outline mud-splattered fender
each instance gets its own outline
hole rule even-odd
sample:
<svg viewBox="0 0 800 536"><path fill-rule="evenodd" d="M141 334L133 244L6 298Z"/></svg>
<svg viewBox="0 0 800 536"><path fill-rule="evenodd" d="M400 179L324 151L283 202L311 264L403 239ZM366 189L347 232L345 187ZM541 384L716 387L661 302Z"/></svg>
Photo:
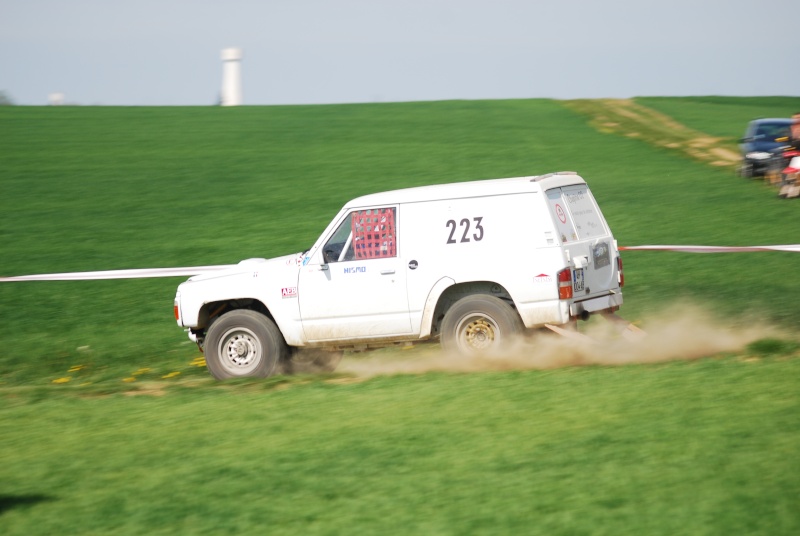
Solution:
<svg viewBox="0 0 800 536"><path fill-rule="evenodd" d="M412 330L415 331L419 330L420 338L430 337L433 320L433 316L439 299L447 288L455 284L455 280L449 277L443 277L434 284L429 293L420 315L412 315Z"/></svg>

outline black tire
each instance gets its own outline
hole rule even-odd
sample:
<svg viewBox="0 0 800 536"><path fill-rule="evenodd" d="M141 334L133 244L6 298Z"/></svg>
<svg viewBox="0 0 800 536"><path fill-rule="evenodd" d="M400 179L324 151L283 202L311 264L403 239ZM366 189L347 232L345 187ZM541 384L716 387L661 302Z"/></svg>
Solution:
<svg viewBox="0 0 800 536"><path fill-rule="evenodd" d="M212 324L206 335L204 347L207 367L212 376L218 380L241 377L267 377L275 373L279 362L283 361L288 355L288 348L282 335L275 324L263 314L249 310L235 310L225 314Z"/></svg>
<svg viewBox="0 0 800 536"><path fill-rule="evenodd" d="M456 302L446 313L441 328L441 342L443 349L464 354L481 354L490 353L502 348L514 338L523 332L524 326L516 310L506 302L493 296L479 294L465 297Z"/></svg>
<svg viewBox="0 0 800 536"><path fill-rule="evenodd" d="M739 176L743 178L752 178L755 176L753 164L748 162L743 162L739 167Z"/></svg>
<svg viewBox="0 0 800 536"><path fill-rule="evenodd" d="M333 372L340 362L343 356L343 352L339 351L328 351L320 349L302 349L296 348L291 354L290 358L283 364L283 372L287 374L310 374L324 372Z"/></svg>

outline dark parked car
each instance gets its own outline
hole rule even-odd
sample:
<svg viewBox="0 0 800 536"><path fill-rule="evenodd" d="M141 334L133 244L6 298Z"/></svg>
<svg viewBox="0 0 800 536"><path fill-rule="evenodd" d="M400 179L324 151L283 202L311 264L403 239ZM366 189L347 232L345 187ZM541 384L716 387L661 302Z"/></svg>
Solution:
<svg viewBox="0 0 800 536"><path fill-rule="evenodd" d="M763 176L768 169L774 154L780 147L786 145L786 141L775 141L780 138L789 136L792 120L788 118L755 119L749 123L744 136L740 141L740 146L743 158L739 173L744 177Z"/></svg>

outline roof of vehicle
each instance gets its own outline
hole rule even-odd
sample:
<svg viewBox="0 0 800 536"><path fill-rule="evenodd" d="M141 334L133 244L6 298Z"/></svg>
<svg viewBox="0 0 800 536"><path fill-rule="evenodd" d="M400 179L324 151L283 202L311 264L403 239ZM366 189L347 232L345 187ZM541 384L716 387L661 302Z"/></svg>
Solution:
<svg viewBox="0 0 800 536"><path fill-rule="evenodd" d="M415 187L371 194L356 198L347 203L345 207L356 207L370 205L381 205L414 202L435 201L445 199L467 198L509 194L539 192L557 187L576 184L585 184L584 180L574 172L559 172L538 176L532 176L483 180Z"/></svg>
<svg viewBox="0 0 800 536"><path fill-rule="evenodd" d="M750 121L751 124L755 124L770 123L790 125L792 122L792 118L761 118Z"/></svg>

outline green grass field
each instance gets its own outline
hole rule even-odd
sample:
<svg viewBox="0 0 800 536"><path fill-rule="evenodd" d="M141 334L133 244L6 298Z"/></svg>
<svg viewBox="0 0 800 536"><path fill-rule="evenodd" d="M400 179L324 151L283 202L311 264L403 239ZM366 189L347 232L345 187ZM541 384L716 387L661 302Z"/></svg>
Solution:
<svg viewBox="0 0 800 536"><path fill-rule="evenodd" d="M737 328L757 319L790 333L734 354L700 361L614 367L357 378L339 375L214 384L195 359L200 355L172 319L172 301L179 278L111 281L0 283L0 427L0 531L9 534L96 533L239 533L314 534L368 533L427 534L796 534L800 528L798 448L800 437L795 299L800 293L796 253L704 255L631 251L624 254L626 282L623 317L644 320L680 300L696 304ZM221 264L300 251L312 243L345 201L362 194L409 186L577 170L587 179L621 245L662 244L752 245L800 243L800 202L780 200L772 187L738 178L732 169L707 166L637 139L596 132L583 117L555 100L515 100L315 106L204 108L0 107L0 275ZM636 99L710 136L735 140L754 116L787 116L800 109L800 98L736 98Z"/></svg>
<svg viewBox="0 0 800 536"><path fill-rule="evenodd" d="M796 534L800 526L798 514L798 358L748 358L620 368L573 368L554 371L384 377L350 385L316 381L277 391L271 381L176 389L161 397L77 396L63 393L5 395L0 434L4 464L0 471L0 526L5 534L523 534L561 535Z"/></svg>
<svg viewBox="0 0 800 536"><path fill-rule="evenodd" d="M795 97L750 98L744 97L685 97L681 98L651 97L634 99L639 103L662 112L691 128L697 129L710 135L728 139L735 142L744 135L746 125L749 121L760 118L779 117L789 117L798 111L799 99Z"/></svg>

